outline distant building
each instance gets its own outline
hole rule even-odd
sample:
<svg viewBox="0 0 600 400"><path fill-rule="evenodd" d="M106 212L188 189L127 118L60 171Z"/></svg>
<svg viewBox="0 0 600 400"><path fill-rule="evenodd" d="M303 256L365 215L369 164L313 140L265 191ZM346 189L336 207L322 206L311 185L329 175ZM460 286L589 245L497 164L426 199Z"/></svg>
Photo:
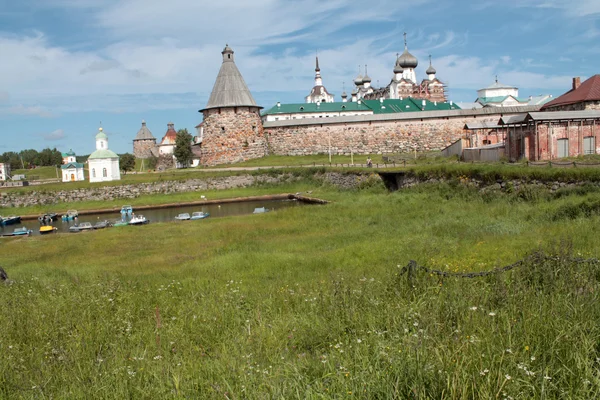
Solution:
<svg viewBox="0 0 600 400"><path fill-rule="evenodd" d="M156 139L147 127L145 121L142 121L142 125L135 138L133 141L133 155L137 158L141 158L143 159L151 157L156 150Z"/></svg>
<svg viewBox="0 0 600 400"><path fill-rule="evenodd" d="M5 181L11 178L11 167L9 163L0 163L0 179L1 181Z"/></svg>
<svg viewBox="0 0 600 400"><path fill-rule="evenodd" d="M542 108L543 111L568 111L591 110L600 110L600 75L597 74L591 77L582 83L579 76L572 79L572 89L564 94L545 104Z"/></svg>
<svg viewBox="0 0 600 400"><path fill-rule="evenodd" d="M76 157L75 152L71 149L70 148L69 152L63 153L61 153L62 157L62 164L66 164L72 162L76 162Z"/></svg>
<svg viewBox="0 0 600 400"><path fill-rule="evenodd" d="M96 150L88 157L89 177L89 182L99 182L120 180L119 156L108 148L108 138L101 127L95 138L96 142Z"/></svg>
<svg viewBox="0 0 600 400"><path fill-rule="evenodd" d="M309 95L305 97L306 103L328 103L334 101L334 95L329 93L323 85L322 78L320 72L319 61L317 56L316 58L315 79L314 86L311 91Z"/></svg>
<svg viewBox="0 0 600 400"><path fill-rule="evenodd" d="M168 128L159 145L158 144L159 151L159 155L164 155L173 154L176 142L177 133L174 128L174 123L170 121L167 125Z"/></svg>
<svg viewBox="0 0 600 400"><path fill-rule="evenodd" d="M504 107L527 106L531 106L542 105L552 100L552 95L547 95L531 96L524 98L519 96L519 89L516 87L500 83L496 77L495 82L489 86L478 90L477 93L478 96L474 103L480 106L474 105L473 107L469 107L467 103L464 104L469 108L474 109L481 107Z"/></svg>
<svg viewBox="0 0 600 400"><path fill-rule="evenodd" d="M63 182L80 181L85 180L84 171L84 164L76 162L76 154L71 148L68 153L63 153L63 165L61 165L61 169L62 179Z"/></svg>

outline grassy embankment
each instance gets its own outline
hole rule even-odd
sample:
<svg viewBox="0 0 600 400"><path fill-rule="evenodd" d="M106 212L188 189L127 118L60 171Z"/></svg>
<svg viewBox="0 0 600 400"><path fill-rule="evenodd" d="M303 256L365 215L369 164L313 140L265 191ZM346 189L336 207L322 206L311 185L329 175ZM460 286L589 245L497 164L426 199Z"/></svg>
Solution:
<svg viewBox="0 0 600 400"><path fill-rule="evenodd" d="M379 184L359 191L341 191L325 186L312 188L314 195L335 201L328 206L300 207L259 215L208 220L186 224L170 223L112 229L85 234L1 240L2 263L16 283L0 290L0 397L137 398L597 398L600 393L600 309L597 305L600 283L597 266L570 263L567 255L598 255L598 205L596 189L565 190L555 195L525 197L515 194L482 195L474 189L450 185L426 186L389 194ZM524 268L497 277L443 280L420 274L411 289L398 269L412 259L426 266L448 270L485 270L512 262L539 248L563 253L561 260ZM303 188L316 184L311 181L298 185Z"/></svg>

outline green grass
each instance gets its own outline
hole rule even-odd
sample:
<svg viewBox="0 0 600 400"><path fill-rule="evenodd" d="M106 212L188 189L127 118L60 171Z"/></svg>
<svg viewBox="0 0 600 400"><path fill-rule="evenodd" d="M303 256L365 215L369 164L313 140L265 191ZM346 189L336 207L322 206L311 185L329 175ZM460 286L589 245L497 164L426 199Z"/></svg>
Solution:
<svg viewBox="0 0 600 400"><path fill-rule="evenodd" d="M599 265L574 263L572 257L597 255L600 245L597 239L600 218L593 212L575 218L563 217L569 205L593 204L597 195L593 190L530 200L503 195L486 197L475 189L444 184L423 186L389 194L379 185L346 192L325 186L312 188L313 195L334 201L326 206L298 207L260 215L205 220L197 224L155 224L79 234L0 240L2 264L16 283L0 289L0 397L5 398L353 398L597 398L600 393L600 309L597 305L600 288ZM487 270L511 263L539 250L558 255L502 275L476 279L440 279L420 273L410 287L400 268L413 259L429 267L455 271Z"/></svg>
<svg viewBox="0 0 600 400"><path fill-rule="evenodd" d="M17 175L21 174L25 175L27 180L33 180L56 179L61 179L61 170L53 166L47 166L45 167L38 167L34 169L20 169L12 171L12 175Z"/></svg>

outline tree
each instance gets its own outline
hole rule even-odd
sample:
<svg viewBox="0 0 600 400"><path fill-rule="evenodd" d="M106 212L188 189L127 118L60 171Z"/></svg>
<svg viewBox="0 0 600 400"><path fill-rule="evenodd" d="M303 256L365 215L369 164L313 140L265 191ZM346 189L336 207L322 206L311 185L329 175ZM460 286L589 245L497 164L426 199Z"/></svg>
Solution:
<svg viewBox="0 0 600 400"><path fill-rule="evenodd" d="M39 165L44 166L60 166L62 163L62 156L61 152L56 149L45 148L39 153L38 157L38 161Z"/></svg>
<svg viewBox="0 0 600 400"><path fill-rule="evenodd" d="M126 153L121 155L119 161L120 165L120 169L124 174L129 171L132 171L135 167L136 160L134 156L130 153Z"/></svg>
<svg viewBox="0 0 600 400"><path fill-rule="evenodd" d="M36 165L38 164L38 160L39 154L37 150L33 149L25 149L27 150L22 150L20 153L21 160L22 160L25 167L28 168L32 166L32 165Z"/></svg>
<svg viewBox="0 0 600 400"><path fill-rule="evenodd" d="M7 163L11 164L10 165L12 170L16 170L22 168L21 160L18 153L11 151L3 153L0 157L0 162Z"/></svg>
<svg viewBox="0 0 600 400"><path fill-rule="evenodd" d="M178 163L184 167L188 167L192 160L193 154L191 145L192 141L192 136L188 133L187 129L180 129L177 133L174 151L174 155Z"/></svg>

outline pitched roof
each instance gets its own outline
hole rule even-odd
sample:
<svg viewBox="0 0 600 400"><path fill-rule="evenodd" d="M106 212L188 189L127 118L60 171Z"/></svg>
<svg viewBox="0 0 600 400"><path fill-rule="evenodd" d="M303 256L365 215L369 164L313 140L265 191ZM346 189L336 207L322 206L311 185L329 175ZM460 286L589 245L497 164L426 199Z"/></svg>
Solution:
<svg viewBox="0 0 600 400"><path fill-rule="evenodd" d="M61 169L65 169L80 168L84 168L84 164L76 162L73 162L62 165L61 164Z"/></svg>
<svg viewBox="0 0 600 400"><path fill-rule="evenodd" d="M109 159L120 158L117 154L112 151L108 149L100 149L102 150L97 150L92 153L88 158L88 160L95 159Z"/></svg>
<svg viewBox="0 0 600 400"><path fill-rule="evenodd" d="M258 107L234 61L233 52L228 46L222 51L223 59L222 64L206 107L200 111L213 108L226 107L247 106Z"/></svg>
<svg viewBox="0 0 600 400"><path fill-rule="evenodd" d="M458 110L461 108L455 103L435 102L425 100L425 104L423 107L423 100L410 97L401 100L397 99L371 100L361 100L361 103L355 102L347 102L313 103L283 104L277 105L266 111L261 115L272 115L302 113L300 114L327 112L337 113L346 112L354 112L358 111L367 112L374 114L384 114L408 112L423 111Z"/></svg>
<svg viewBox="0 0 600 400"><path fill-rule="evenodd" d="M171 122L167 123L168 129L163 138L160 144L163 145L168 145L175 144L177 133L174 128L174 124Z"/></svg>
<svg viewBox="0 0 600 400"><path fill-rule="evenodd" d="M545 104L542 108L542 110L555 106L559 106L572 104L589 101L600 101L600 75L596 74L582 83L577 89L572 89L553 100Z"/></svg>
<svg viewBox="0 0 600 400"><path fill-rule="evenodd" d="M150 131L147 127L145 121L142 121L142 125L136 136L134 140L153 140L155 139Z"/></svg>

